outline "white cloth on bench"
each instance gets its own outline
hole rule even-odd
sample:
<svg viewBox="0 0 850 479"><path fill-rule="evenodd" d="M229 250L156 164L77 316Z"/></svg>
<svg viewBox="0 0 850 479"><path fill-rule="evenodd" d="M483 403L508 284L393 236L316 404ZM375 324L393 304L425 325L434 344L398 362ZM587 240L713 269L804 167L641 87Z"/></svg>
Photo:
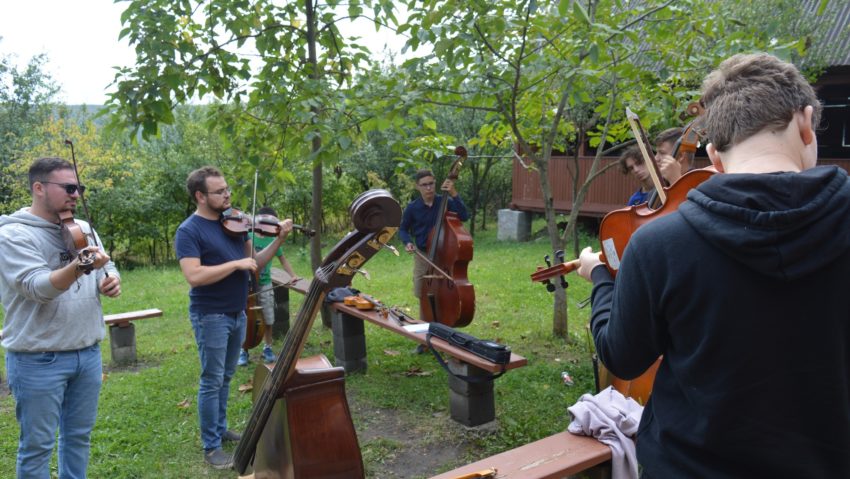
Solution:
<svg viewBox="0 0 850 479"><path fill-rule="evenodd" d="M573 418L567 430L574 434L591 436L610 447L612 452L612 479L638 479L638 466L633 438L637 432L643 407L631 398L627 398L612 387L608 387L596 395L586 394L582 395L575 404L567 409Z"/></svg>

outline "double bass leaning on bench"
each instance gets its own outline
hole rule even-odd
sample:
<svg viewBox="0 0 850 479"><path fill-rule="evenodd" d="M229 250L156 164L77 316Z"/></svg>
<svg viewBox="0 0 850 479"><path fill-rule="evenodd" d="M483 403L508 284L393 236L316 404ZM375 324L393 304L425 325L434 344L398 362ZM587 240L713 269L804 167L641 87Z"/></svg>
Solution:
<svg viewBox="0 0 850 479"><path fill-rule="evenodd" d="M345 396L343 367L332 368L328 360L322 356L299 359L316 314L327 292L334 288L348 286L365 263L386 245L398 229L402 211L395 199L385 190L372 190L358 196L348 209L355 229L334 247L316 271L300 310L284 341L283 347L274 366L259 365L255 373L254 404L248 423L234 453L234 469L243 475L252 467L255 478L310 479L355 479L365 477L359 446Z"/></svg>

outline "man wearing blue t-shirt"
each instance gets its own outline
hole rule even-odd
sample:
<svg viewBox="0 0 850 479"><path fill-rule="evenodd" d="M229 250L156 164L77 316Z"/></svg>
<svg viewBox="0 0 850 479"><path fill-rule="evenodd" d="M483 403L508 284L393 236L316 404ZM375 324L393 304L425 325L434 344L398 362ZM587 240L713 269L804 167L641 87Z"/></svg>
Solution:
<svg viewBox="0 0 850 479"><path fill-rule="evenodd" d="M230 191L222 174L218 169L208 166L191 172L187 179L187 190L197 205L197 210L178 227L175 238L175 249L183 275L191 287L189 294L189 315L198 348L201 370L198 398L199 421L205 461L216 469L226 469L232 466L232 456L221 449L221 441L239 441L240 434L227 430L226 415L230 381L235 371L246 328L245 310L248 290L248 275L267 264L292 228L291 219L281 222L281 232L270 245L252 257L252 244L246 234L230 235L225 232L220 221L222 213L230 208Z"/></svg>

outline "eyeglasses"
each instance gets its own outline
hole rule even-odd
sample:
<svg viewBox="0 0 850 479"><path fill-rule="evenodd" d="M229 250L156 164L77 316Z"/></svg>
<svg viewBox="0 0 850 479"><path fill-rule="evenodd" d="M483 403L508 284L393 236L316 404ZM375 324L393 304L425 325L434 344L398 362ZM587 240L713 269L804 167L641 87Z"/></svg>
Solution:
<svg viewBox="0 0 850 479"><path fill-rule="evenodd" d="M68 195L71 195L78 191L82 195L86 188L84 185L80 184L65 183L61 183L46 181L41 181L41 183L48 184L54 184L63 187L65 191Z"/></svg>
<svg viewBox="0 0 850 479"><path fill-rule="evenodd" d="M435 186L435 182L429 182L427 183L419 184L420 187L427 189L433 188Z"/></svg>
<svg viewBox="0 0 850 479"><path fill-rule="evenodd" d="M224 188L219 190L211 192L207 192L204 194L211 195L229 195L232 191L228 188Z"/></svg>

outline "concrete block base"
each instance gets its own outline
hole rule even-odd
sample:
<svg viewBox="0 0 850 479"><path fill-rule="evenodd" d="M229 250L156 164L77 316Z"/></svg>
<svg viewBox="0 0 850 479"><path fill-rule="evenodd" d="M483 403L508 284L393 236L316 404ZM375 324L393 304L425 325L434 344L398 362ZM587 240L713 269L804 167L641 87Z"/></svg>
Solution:
<svg viewBox="0 0 850 479"><path fill-rule="evenodd" d="M522 242L529 241L531 236L531 213L507 209L502 209L498 211L498 226L497 239L501 241L520 241Z"/></svg>

